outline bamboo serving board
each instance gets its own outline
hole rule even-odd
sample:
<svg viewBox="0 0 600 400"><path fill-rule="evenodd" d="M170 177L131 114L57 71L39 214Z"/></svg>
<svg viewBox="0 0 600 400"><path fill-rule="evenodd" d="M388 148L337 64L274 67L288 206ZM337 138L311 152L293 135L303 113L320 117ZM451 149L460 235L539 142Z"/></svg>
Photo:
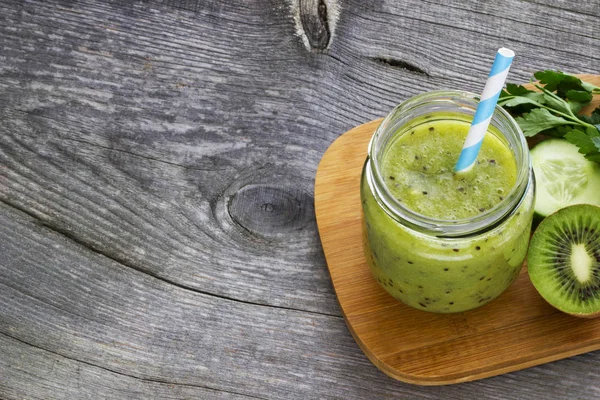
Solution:
<svg viewBox="0 0 600 400"><path fill-rule="evenodd" d="M560 312L547 304L532 286L525 267L515 282L499 298L484 306L468 312L455 314L435 314L413 309L394 299L372 277L363 254L361 230L361 206L359 192L360 175L366 156L368 142L381 119L357 127L340 136L325 153L318 168L315 185L315 209L320 236L335 291L349 330L362 350L377 367L393 378L410 383L424 385L439 385L459 383L493 376L600 349L600 319L581 319ZM600 86L600 76L580 75L585 79ZM588 111L600 105L600 99L596 98Z"/></svg>

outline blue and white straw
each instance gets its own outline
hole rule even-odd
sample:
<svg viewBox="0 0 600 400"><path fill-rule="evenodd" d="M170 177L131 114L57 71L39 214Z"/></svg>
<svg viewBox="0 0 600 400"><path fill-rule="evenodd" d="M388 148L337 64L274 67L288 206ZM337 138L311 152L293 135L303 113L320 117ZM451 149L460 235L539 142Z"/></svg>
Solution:
<svg viewBox="0 0 600 400"><path fill-rule="evenodd" d="M469 131L455 168L456 172L464 171L470 168L475 162L484 137L486 133L501 91L503 87L511 64L515 54L512 50L505 48L500 48L497 53L478 105Z"/></svg>

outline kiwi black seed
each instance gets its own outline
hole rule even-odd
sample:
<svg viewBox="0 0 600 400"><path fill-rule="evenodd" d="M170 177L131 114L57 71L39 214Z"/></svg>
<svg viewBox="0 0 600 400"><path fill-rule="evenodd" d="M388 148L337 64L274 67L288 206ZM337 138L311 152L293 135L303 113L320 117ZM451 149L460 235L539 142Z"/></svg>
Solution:
<svg viewBox="0 0 600 400"><path fill-rule="evenodd" d="M532 283L545 300L557 309L576 316L589 317L600 316L600 260L597 256L600 251L600 207L586 204L568 206L562 209L544 219L537 228L530 243L527 259L528 270Z"/></svg>

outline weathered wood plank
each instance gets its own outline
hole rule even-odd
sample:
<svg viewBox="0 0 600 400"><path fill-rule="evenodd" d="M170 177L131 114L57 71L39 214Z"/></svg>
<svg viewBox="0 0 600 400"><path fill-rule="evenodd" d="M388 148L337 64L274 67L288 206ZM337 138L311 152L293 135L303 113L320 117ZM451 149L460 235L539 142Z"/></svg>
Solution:
<svg viewBox="0 0 600 400"><path fill-rule="evenodd" d="M5 200L33 213L46 223L109 256L185 286L243 300L338 313L321 253L312 211L312 172L318 161L318 152L307 145L309 139L278 128L297 115L277 117L279 102L306 104L302 93L287 92L285 83L253 82L253 77L243 78L246 83L236 83L235 72L230 79L217 77L233 72L225 70L206 76L211 64L219 61L203 43L186 43L190 28L164 47L172 52L165 69L169 79L160 77L158 62L141 55L144 45L154 58L163 58L161 49L147 44L154 39L151 18L156 16L141 9L133 30L128 27L131 16L117 14L110 25L98 22L113 14L113 6L97 3L95 12L84 12L89 22L63 8L47 4L4 12L8 34L4 41L14 46L7 52L3 84L24 86L23 92L3 91L2 130L8 134L3 143L2 163L10 166L1 190ZM276 94L259 114L239 109L245 107L243 98L268 92ZM30 25L18 21L28 15L35 19L44 8L59 15L62 20L39 15L38 23L43 33L38 38ZM45 60L51 66L45 73L40 64L21 54L30 46L47 53ZM125 38L116 38L112 50L98 44L114 33L111 29L125 29ZM265 198L235 194L257 185L265 189L255 192L271 194ZM75 44L73 34L87 28L90 39ZM21 81L22 64L39 71ZM179 26L176 13L170 13L169 26ZM238 208L229 213L228 206L235 198ZM180 53L184 43L192 62ZM192 67L185 74L179 70L187 62ZM304 148L302 159L290 156ZM285 36L276 25L273 36ZM227 96L215 95L230 86ZM206 49L207 54L196 55L199 49ZM285 197L292 202L276 202ZM152 149L152 155L140 148ZM53 47L49 41L62 43ZM30 190L43 195L39 198ZM221 126L224 120L230 127Z"/></svg>
<svg viewBox="0 0 600 400"><path fill-rule="evenodd" d="M91 252L29 218L18 215L2 204L0 267L0 332L54 353L136 378L175 384L188 384L258 396L268 395L273 398L286 398L289 392L306 395L312 391L326 393L331 377L368 367L374 383L385 383L387 379L368 363L347 333L342 318L230 301L176 287ZM348 395L353 396L366 395L366 389L349 382ZM310 379L310 384L302 385L297 381L303 377Z"/></svg>
<svg viewBox="0 0 600 400"><path fill-rule="evenodd" d="M333 314L338 313L320 250L312 210L312 184L319 157L335 137L353 125L383 114L403 97L440 86L480 89L490 61L483 58L500 44L515 45L520 54L512 77L525 79L533 69L552 66L588 73L598 63L598 45L594 38L594 15L578 14L543 5L513 0L494 6L480 7L475 3L453 2L443 7L430 3L347 3L343 8L335 36L326 53L309 53L297 37L289 8L276 2L225 3L218 6L199 2L89 3L13 2L1 4L0 126L6 136L2 143L2 164L7 165L6 178L0 185L1 198L103 254L178 284L206 292L257 303L294 307ZM569 22L569 29L558 29L546 37L557 20ZM547 24L540 26L531 23L533 14Z"/></svg>
<svg viewBox="0 0 600 400"><path fill-rule="evenodd" d="M526 393L530 399L547 399L548 392L555 398L593 398L600 395L600 356L597 352L482 381L446 387L422 387L403 384L385 376L370 363L355 344L340 317L235 302L179 288L122 265L88 250L67 238L40 225L38 221L0 203L0 359L0 398L81 398L77 394L117 399L142 398L183 397L187 394L227 397L236 395L275 399L337 398L354 399L394 397L399 398L491 399Z"/></svg>
<svg viewBox="0 0 600 400"><path fill-rule="evenodd" d="M595 353L488 380L453 387L425 388L403 385L386 378L367 361L348 334L340 315L324 264L313 215L312 190L317 163L328 145L341 133L358 124L384 115L393 105L411 95L439 87L481 90L491 60L481 57L504 45L518 51L511 80L527 80L533 70L549 68L598 73L600 52L597 27L600 11L596 2L557 2L510 0L492 4L453 0L440 5L432 1L199 1L0 1L0 196L2 212L0 258L0 398L80 398L95 391L95 398L160 398L209 397L255 396L261 398L539 398L599 398L600 357Z"/></svg>
<svg viewBox="0 0 600 400"><path fill-rule="evenodd" d="M248 400L256 398L218 390L213 390L197 386L174 384L140 379L114 372L75 360L29 345L4 334L0 334L0 384L0 398L8 400L17 399L65 400L136 399L215 399Z"/></svg>

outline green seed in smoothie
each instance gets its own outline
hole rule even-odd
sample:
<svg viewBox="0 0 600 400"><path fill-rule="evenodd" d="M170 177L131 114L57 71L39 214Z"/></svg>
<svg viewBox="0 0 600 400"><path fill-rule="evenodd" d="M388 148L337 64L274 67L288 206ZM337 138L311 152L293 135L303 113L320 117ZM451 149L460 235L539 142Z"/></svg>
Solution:
<svg viewBox="0 0 600 400"><path fill-rule="evenodd" d="M533 212L534 189L529 185L516 208L500 223L481 233L459 237L439 237L414 229L391 216L382 206L373 193L373 183L364 172L361 186L365 256L373 275L387 292L399 300L415 308L426 311L446 313L466 311L480 306L499 296L517 277L526 253ZM401 205L427 217L449 221L464 220L487 212L501 203L512 191L517 179L517 167L513 153L499 137L500 133L492 129L485 137L476 163L471 170L456 174L452 171L470 126L468 120L449 114L439 114L434 117L415 120L392 137L380 156L379 165L380 178ZM374 161L370 160L364 167L367 172Z"/></svg>
<svg viewBox="0 0 600 400"><path fill-rule="evenodd" d="M418 213L435 219L454 220L472 217L492 208L504 199L516 182L516 165L511 153L499 139L492 134L486 135L482 144L475 167L456 175L453 169L470 126L466 121L451 120L424 123L414 128L409 135L402 135L393 142L383 157L382 174L387 177L386 185L394 197L405 204L405 206Z"/></svg>

